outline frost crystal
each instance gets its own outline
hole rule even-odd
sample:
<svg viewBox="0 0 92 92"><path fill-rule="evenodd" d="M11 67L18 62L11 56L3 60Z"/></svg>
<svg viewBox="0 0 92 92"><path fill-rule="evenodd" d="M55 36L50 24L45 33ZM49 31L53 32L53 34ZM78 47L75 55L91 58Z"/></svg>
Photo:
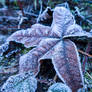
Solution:
<svg viewBox="0 0 92 92"><path fill-rule="evenodd" d="M49 87L48 92L72 92L70 88L66 85L61 83L57 83L53 84L53 85Z"/></svg>
<svg viewBox="0 0 92 92"><path fill-rule="evenodd" d="M33 76L31 77L29 73L24 73L26 74L23 73L21 74L20 74L13 76L9 77L9 78L6 82L2 87L1 92L35 92L35 91L37 87L37 81Z"/></svg>

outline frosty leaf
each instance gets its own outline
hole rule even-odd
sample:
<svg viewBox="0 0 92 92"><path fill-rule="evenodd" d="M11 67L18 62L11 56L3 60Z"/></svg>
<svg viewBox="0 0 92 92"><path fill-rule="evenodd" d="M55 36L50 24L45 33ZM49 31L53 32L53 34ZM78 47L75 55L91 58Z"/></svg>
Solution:
<svg viewBox="0 0 92 92"><path fill-rule="evenodd" d="M83 86L82 81L83 81L82 78L83 76L82 75L80 65L81 67L78 54L75 44L69 40L65 40L57 44L56 48L55 46L54 55L52 61L52 62L57 73L60 78L61 79L62 79L64 83L68 84L68 85L72 90L74 92L78 89L82 87Z"/></svg>
<svg viewBox="0 0 92 92"><path fill-rule="evenodd" d="M25 47L29 48L30 47L37 46L41 40L47 38L51 38L58 37L58 35L53 32L53 34L50 30L52 29L50 27L41 25L40 24L36 24L32 26L33 27L26 30L21 30L16 32L7 39L7 41L15 41L21 43L25 45Z"/></svg>
<svg viewBox="0 0 92 92"><path fill-rule="evenodd" d="M42 40L38 46L26 54L20 58L20 63L19 61L20 66L20 70L19 68L20 74L22 72L26 72L30 70L34 72L36 75L38 73L39 69L39 64L40 66L39 61L42 59L48 58L49 59L53 56L51 55L53 51L52 47L53 49L54 47L59 41L59 39L54 38L56 39L49 38L47 39ZM47 54L47 58L46 56Z"/></svg>
<svg viewBox="0 0 92 92"><path fill-rule="evenodd" d="M83 30L79 25L75 24L75 20L73 15L71 14L69 10L63 7L59 8L61 7L57 7L54 9L53 18L53 22L51 27L52 29L52 31L57 31L57 32L62 34L60 35L64 37L62 38L76 37L81 37L92 38L92 34L88 32L84 31Z"/></svg>
<svg viewBox="0 0 92 92"><path fill-rule="evenodd" d="M54 9L53 16L53 21L51 27L45 26L38 24L33 25L32 28L26 30L22 30L15 33L7 39L9 40L7 41L12 41L12 40L23 44L27 47L37 46L25 55L20 58L19 65L20 65L19 68L20 73L31 71L35 74L33 75L37 75L38 71L39 73L40 60L45 59L52 59L52 62L56 71L56 72L60 79L64 82L70 87L73 92L77 92L77 90L83 87L83 76L80 63L79 58L78 52L75 45L72 41L68 40L70 36L71 37L75 37L76 38L79 34L79 37L84 37L88 38L92 37L89 32L84 32L81 27L76 24L75 23L74 17L71 13L70 11L63 7L57 7ZM64 38L68 38L67 40Z"/></svg>
<svg viewBox="0 0 92 92"><path fill-rule="evenodd" d="M53 16L53 21L51 26L52 30L53 31L57 32L61 34L60 37L63 36L64 36L64 34L69 26L73 25L74 23L75 25L75 21L74 17L69 10L63 7L57 7L54 9Z"/></svg>
<svg viewBox="0 0 92 92"><path fill-rule="evenodd" d="M37 87L37 80L33 77L31 77L29 73L24 73L26 74L22 73L24 74L18 74L14 76L9 77L9 78L3 86L2 85L1 91L4 92L35 92L35 91Z"/></svg>
<svg viewBox="0 0 92 92"><path fill-rule="evenodd" d="M76 47L73 42L72 42L68 40L61 41L57 39L46 39L42 41L41 41L39 45L31 51L25 55L20 58L20 73L22 72L26 72L30 70L36 74L39 72L39 65L40 65L39 61L42 59L52 59L53 64L56 71L61 80L62 80L71 87L72 90L74 91L82 87L83 87L82 80L82 75L80 65L78 54Z"/></svg>
<svg viewBox="0 0 92 92"><path fill-rule="evenodd" d="M63 38L76 37L81 37L92 38L92 34L88 32L84 31L83 30L79 25L75 24L72 24L74 25L69 26L63 37Z"/></svg>
<svg viewBox="0 0 92 92"><path fill-rule="evenodd" d="M72 92L70 88L66 85L61 83L57 83L53 84L53 85L49 87L48 92Z"/></svg>

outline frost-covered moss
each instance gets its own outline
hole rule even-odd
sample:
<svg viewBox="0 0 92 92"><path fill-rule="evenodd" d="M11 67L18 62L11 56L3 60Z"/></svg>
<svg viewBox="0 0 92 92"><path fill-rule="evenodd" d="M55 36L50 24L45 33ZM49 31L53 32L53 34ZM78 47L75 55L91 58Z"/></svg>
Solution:
<svg viewBox="0 0 92 92"><path fill-rule="evenodd" d="M70 88L66 85L62 83L57 83L53 84L53 85L49 87L48 92L72 92Z"/></svg>

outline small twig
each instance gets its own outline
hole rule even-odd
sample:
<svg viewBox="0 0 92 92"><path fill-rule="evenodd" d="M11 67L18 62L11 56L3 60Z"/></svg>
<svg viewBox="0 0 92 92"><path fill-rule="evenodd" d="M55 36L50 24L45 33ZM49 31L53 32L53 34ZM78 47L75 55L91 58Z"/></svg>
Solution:
<svg viewBox="0 0 92 92"><path fill-rule="evenodd" d="M83 74L85 71L85 67L88 57L86 56L84 57L83 66ZM90 43L89 41L86 49L86 54L87 52L88 54L91 49L91 41Z"/></svg>
<svg viewBox="0 0 92 92"><path fill-rule="evenodd" d="M79 0L76 2L81 3L87 3L92 4L92 1L90 0Z"/></svg>
<svg viewBox="0 0 92 92"><path fill-rule="evenodd" d="M75 9L77 13L78 16L90 24L92 24L92 21L91 21L87 19L82 15L81 15L80 11L78 7L75 7Z"/></svg>
<svg viewBox="0 0 92 92"><path fill-rule="evenodd" d="M58 77L57 74L56 74L53 79L55 81L56 81Z"/></svg>
<svg viewBox="0 0 92 92"><path fill-rule="evenodd" d="M42 0L40 0L40 10L39 15L37 19L37 23L38 23L40 16L42 12L42 7L43 9L42 4Z"/></svg>
<svg viewBox="0 0 92 92"><path fill-rule="evenodd" d="M85 18L91 18L92 16L92 15L89 15Z"/></svg>
<svg viewBox="0 0 92 92"><path fill-rule="evenodd" d="M88 85L89 84L86 78L85 79L85 83Z"/></svg>
<svg viewBox="0 0 92 92"><path fill-rule="evenodd" d="M18 27L19 30L21 25L26 18L27 21L28 18L23 16L22 12L20 10L18 13L19 16L18 17L19 22Z"/></svg>
<svg viewBox="0 0 92 92"><path fill-rule="evenodd" d="M87 71L87 74L90 78L92 81L92 77Z"/></svg>
<svg viewBox="0 0 92 92"><path fill-rule="evenodd" d="M78 52L84 55L92 58L92 55L89 54L81 50L78 50Z"/></svg>
<svg viewBox="0 0 92 92"><path fill-rule="evenodd" d="M53 12L51 8L49 7L47 7L43 12L43 13L38 16L37 22L48 20L52 18L52 14Z"/></svg>
<svg viewBox="0 0 92 92"><path fill-rule="evenodd" d="M22 4L20 0L18 0L18 4L20 9L22 12L22 13L24 17L24 13Z"/></svg>
<svg viewBox="0 0 92 92"><path fill-rule="evenodd" d="M38 17L38 15L30 12L24 11L24 13L30 15L31 16Z"/></svg>
<svg viewBox="0 0 92 92"><path fill-rule="evenodd" d="M7 16L0 16L0 19L4 19L11 20L18 20L17 17Z"/></svg>
<svg viewBox="0 0 92 92"><path fill-rule="evenodd" d="M45 79L40 79L36 78L38 82L48 84L46 85L51 85L51 84L55 82L53 80L49 81Z"/></svg>
<svg viewBox="0 0 92 92"><path fill-rule="evenodd" d="M48 81L43 79L44 80L36 78L38 82L43 83L49 84L49 82Z"/></svg>
<svg viewBox="0 0 92 92"><path fill-rule="evenodd" d="M77 50L84 55L85 55L83 62L83 67L82 65L83 73L85 73L85 65L87 61L87 58L90 57L92 58L92 55L88 54L91 48L90 49L91 45L91 42L89 42L87 46L86 51L84 52L80 50Z"/></svg>

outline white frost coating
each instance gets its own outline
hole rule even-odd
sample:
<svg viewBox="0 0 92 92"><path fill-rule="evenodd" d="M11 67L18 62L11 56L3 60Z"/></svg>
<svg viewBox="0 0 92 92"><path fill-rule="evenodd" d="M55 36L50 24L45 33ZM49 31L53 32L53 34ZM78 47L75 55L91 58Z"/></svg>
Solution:
<svg viewBox="0 0 92 92"><path fill-rule="evenodd" d="M90 31L91 37L92 39L92 28Z"/></svg>
<svg viewBox="0 0 92 92"><path fill-rule="evenodd" d="M66 83L63 77L62 77L57 69L57 67L55 65L53 58L52 59L52 63L54 66L54 68L57 74L62 81L66 84Z"/></svg>
<svg viewBox="0 0 92 92"><path fill-rule="evenodd" d="M83 86L84 88L84 82L83 79L84 81L83 76L81 65L80 61L79 54L75 45L72 41L71 41L73 44L74 45L77 56L79 67L80 72L82 81Z"/></svg>
<svg viewBox="0 0 92 92"><path fill-rule="evenodd" d="M11 41L15 41L15 42L17 41L13 38L12 40L13 35L14 37L20 33L18 32L26 31L24 30L20 30L18 31L17 31L10 36L6 41L8 42ZM15 34L16 34L16 35L15 36Z"/></svg>
<svg viewBox="0 0 92 92"><path fill-rule="evenodd" d="M82 80L81 85L85 86L84 85L83 78L83 74L82 73L80 61L78 52L76 47L74 43L71 41L73 44L74 45L77 57L78 61L77 59L79 66L79 70L81 77ZM54 68L57 74L62 81L66 84L67 84L63 77L62 78L62 74L61 76L59 72L58 71L57 66L56 68L55 63L52 57L52 62L54 66Z"/></svg>
<svg viewBox="0 0 92 92"><path fill-rule="evenodd" d="M63 31L60 26L59 28L57 25L51 25L53 26L52 29L53 30L54 30L57 36L60 37L61 37L61 32L59 32L59 30Z"/></svg>
<svg viewBox="0 0 92 92"><path fill-rule="evenodd" d="M51 86L49 88L47 92L72 92L70 88L65 84L61 83L56 83Z"/></svg>
<svg viewBox="0 0 92 92"><path fill-rule="evenodd" d="M60 32L61 35L65 30L66 30L68 26L75 24L75 20L74 17L70 11L64 7L56 7L54 10L53 17L53 21L51 27L53 32L54 31L58 30L56 31ZM55 29L56 29L57 30L55 30Z"/></svg>
<svg viewBox="0 0 92 92"><path fill-rule="evenodd" d="M52 17L48 14L48 10L52 10L50 9L52 8L48 7L44 10L46 11L43 11L43 13L39 15L38 19L37 20L37 24L39 21L43 21L47 19L50 19Z"/></svg>
<svg viewBox="0 0 92 92"><path fill-rule="evenodd" d="M27 33L28 28L27 30L23 30L22 33L23 37L24 36L29 33Z"/></svg>
<svg viewBox="0 0 92 92"><path fill-rule="evenodd" d="M3 53L8 50L9 46L9 42L6 42L6 43L0 46L0 55L2 56Z"/></svg>
<svg viewBox="0 0 92 92"><path fill-rule="evenodd" d="M81 28L82 27L77 24L74 24L68 27L66 32L72 34L76 32L82 32L84 30Z"/></svg>
<svg viewBox="0 0 92 92"><path fill-rule="evenodd" d="M64 36L63 37L63 38L74 37L83 37L92 38L92 34L88 32L82 30L84 29L80 28L82 27L76 24L74 24L68 27L66 32Z"/></svg>
<svg viewBox="0 0 92 92"><path fill-rule="evenodd" d="M63 40L64 38L75 37L83 37L92 38L92 35L89 33L84 31L82 32L75 32L74 34L70 34L63 36Z"/></svg>
<svg viewBox="0 0 92 92"><path fill-rule="evenodd" d="M90 31L92 34L92 29Z"/></svg>
<svg viewBox="0 0 92 92"><path fill-rule="evenodd" d="M20 73L22 74L18 74L14 76L9 77L9 78L6 82L6 84L5 82L1 89L1 92L35 92L35 91L37 87L37 81L35 77L34 79L34 77L29 74L31 73Z"/></svg>
<svg viewBox="0 0 92 92"><path fill-rule="evenodd" d="M56 7L54 10L53 18L54 16L55 18L54 21L57 22L56 20L58 19L55 17L60 17L63 18L64 17L65 18L66 17L66 19L69 19L69 17L72 17L72 19L75 25L75 21L74 17L70 11L71 10L69 10L64 7ZM67 17L68 14L70 16ZM58 16L55 15L59 14L58 15ZM57 20L60 21L62 20ZM67 21L62 21L65 22ZM63 16L62 17L62 15L63 15ZM65 19L64 18L64 20L65 20Z"/></svg>
<svg viewBox="0 0 92 92"><path fill-rule="evenodd" d="M42 60L43 59L52 59L53 49L54 49L56 45L54 43L54 47L53 45L43 56L42 55L38 61ZM56 38L52 39L54 38L48 38L46 39L45 39L40 42L40 46L39 46L40 48L41 44L45 43L43 42L48 43L50 41L54 41L52 42L57 41L56 44L60 41L60 40Z"/></svg>

